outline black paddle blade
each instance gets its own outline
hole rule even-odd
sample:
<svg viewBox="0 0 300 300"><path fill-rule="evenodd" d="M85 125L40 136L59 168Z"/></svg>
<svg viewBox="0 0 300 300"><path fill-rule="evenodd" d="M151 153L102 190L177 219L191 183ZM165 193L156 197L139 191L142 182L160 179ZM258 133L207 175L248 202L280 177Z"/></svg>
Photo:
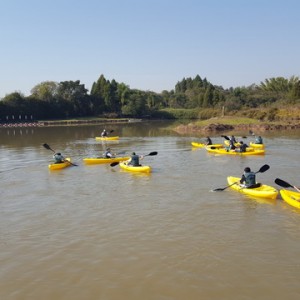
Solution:
<svg viewBox="0 0 300 300"><path fill-rule="evenodd" d="M219 188L212 190L215 191L224 191L227 187L223 188Z"/></svg>
<svg viewBox="0 0 300 300"><path fill-rule="evenodd" d="M146 155L148 156L154 156L158 154L159 153L155 151L154 152L150 152L150 153Z"/></svg>
<svg viewBox="0 0 300 300"><path fill-rule="evenodd" d="M109 165L112 167L113 167L119 164L119 162L114 162Z"/></svg>
<svg viewBox="0 0 300 300"><path fill-rule="evenodd" d="M270 166L266 164L267 165L264 165L260 168L258 172L262 173L266 171L270 168Z"/></svg>
<svg viewBox="0 0 300 300"><path fill-rule="evenodd" d="M46 149L50 150L54 153L56 152L47 144L45 142L43 145Z"/></svg>
<svg viewBox="0 0 300 300"><path fill-rule="evenodd" d="M278 178L276 178L275 181L276 184L282 187L287 187L285 188L290 187L294 188L293 187L293 186L289 184L289 183L282 180Z"/></svg>
<svg viewBox="0 0 300 300"><path fill-rule="evenodd" d="M45 148L49 150L52 150L48 144L44 143L43 146Z"/></svg>

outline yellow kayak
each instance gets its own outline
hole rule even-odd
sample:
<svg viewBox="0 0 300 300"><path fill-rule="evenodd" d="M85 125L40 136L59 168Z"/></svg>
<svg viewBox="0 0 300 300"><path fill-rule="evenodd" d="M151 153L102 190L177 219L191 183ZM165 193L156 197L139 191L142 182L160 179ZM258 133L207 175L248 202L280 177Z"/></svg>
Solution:
<svg viewBox="0 0 300 300"><path fill-rule="evenodd" d="M119 164L122 169L127 171L136 172L143 172L150 173L151 171L151 167L149 166L144 165L138 166L136 166L128 165L127 162L120 162Z"/></svg>
<svg viewBox="0 0 300 300"><path fill-rule="evenodd" d="M121 157L107 158L97 157L93 157L91 158L84 158L83 160L85 164L104 164L108 163L119 162L124 161L130 159L130 157Z"/></svg>
<svg viewBox="0 0 300 300"><path fill-rule="evenodd" d="M48 165L48 166L50 170L59 170L73 165L71 163L70 164L71 160L70 158L67 158L66 157L65 162L59 163L53 163Z"/></svg>
<svg viewBox="0 0 300 300"><path fill-rule="evenodd" d="M272 199L276 199L278 194L278 190L271 186L266 185L262 184L259 187L255 188L244 188L240 186L239 181L240 183L240 178L236 177L228 176L230 177L227 177L228 184L230 185L232 184L231 188L237 191L246 195L247 195L260 198ZM236 183L238 184L233 184Z"/></svg>
<svg viewBox="0 0 300 300"><path fill-rule="evenodd" d="M284 190L280 190L280 193L283 200L290 205L297 208L300 208L300 193L295 191Z"/></svg>
<svg viewBox="0 0 300 300"><path fill-rule="evenodd" d="M119 139L119 136L109 136L111 137L107 136L105 137L95 137L96 140L108 141L117 140Z"/></svg>
<svg viewBox="0 0 300 300"><path fill-rule="evenodd" d="M206 147L212 147L219 148L223 148L223 144L217 144L207 145L207 146L203 143L193 142L191 142L192 146L195 147L201 148Z"/></svg>
<svg viewBox="0 0 300 300"><path fill-rule="evenodd" d="M250 144L250 146L256 149L265 149L265 145L263 144L257 144L253 142L248 143Z"/></svg>
<svg viewBox="0 0 300 300"><path fill-rule="evenodd" d="M226 146L230 146L230 141L229 140L225 140L224 143ZM241 146L240 145L240 144L241 143L237 142L233 144L237 147Z"/></svg>
<svg viewBox="0 0 300 300"><path fill-rule="evenodd" d="M195 147L201 148L205 146L205 144L196 142L191 142L192 146Z"/></svg>
<svg viewBox="0 0 300 300"><path fill-rule="evenodd" d="M236 155L242 156L253 155L263 155L265 154L265 150L261 149L261 150L258 149L256 150L252 148L247 148L246 152L237 152L234 150L229 150L221 148L217 149L213 149L210 147L206 147L206 150L210 153L219 154Z"/></svg>

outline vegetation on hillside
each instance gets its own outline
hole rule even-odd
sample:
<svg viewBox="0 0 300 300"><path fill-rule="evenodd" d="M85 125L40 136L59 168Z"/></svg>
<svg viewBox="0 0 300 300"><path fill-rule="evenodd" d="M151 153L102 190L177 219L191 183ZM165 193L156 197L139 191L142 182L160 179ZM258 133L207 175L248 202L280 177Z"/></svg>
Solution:
<svg viewBox="0 0 300 300"><path fill-rule="evenodd" d="M198 119L202 120L217 116L232 115L270 121L290 119L299 121L300 101L300 80L295 75L288 79L281 77L267 79L258 85L225 89L221 86L212 85L206 78L202 79L198 74L195 78L184 78L176 84L174 90L158 93L133 89L123 83L119 83L114 80L110 81L102 75L93 83L90 93L79 80L58 82L50 81L42 82L33 87L30 95L26 97L21 92L16 92L6 95L0 102L0 121L5 121L14 116L32 116L36 119L57 119L100 116L111 117L163 118L178 119Z"/></svg>

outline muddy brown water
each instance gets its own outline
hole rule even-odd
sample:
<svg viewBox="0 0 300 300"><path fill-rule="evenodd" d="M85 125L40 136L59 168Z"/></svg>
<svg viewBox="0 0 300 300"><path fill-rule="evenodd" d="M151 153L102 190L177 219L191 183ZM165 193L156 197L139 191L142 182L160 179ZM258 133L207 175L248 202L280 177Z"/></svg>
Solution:
<svg viewBox="0 0 300 300"><path fill-rule="evenodd" d="M210 155L203 149L193 149L190 141L200 141L200 136L181 136L166 130L163 122L153 123L143 123L111 126L120 137L119 141L107 144L94 139L102 130L100 125L65 127L0 129L1 146L0 171L1 184L0 201L0 300L100 299L115 300L123 299L138 300L226 299L230 300L251 299L300 299L300 274L299 254L300 250L300 211L288 205L279 197L275 200L261 200L247 197L229 189L222 192L211 192L213 188L225 187L227 175L240 176L244 167L249 166L255 171L265 164L269 164L271 168L267 172L257 175L259 181L280 188L273 181L277 177L300 187L299 159L300 131L272 133L264 136L267 147L265 155L254 157L236 157ZM82 159L101 154L108 145L116 152L145 154L157 150L159 155L146 157L142 163L152 165L153 171L150 175L129 173L108 165L84 165ZM52 152L41 146L46 142L54 149L73 159L78 166L50 173L47 166L52 159ZM224 142L219 136L211 136L214 142Z"/></svg>

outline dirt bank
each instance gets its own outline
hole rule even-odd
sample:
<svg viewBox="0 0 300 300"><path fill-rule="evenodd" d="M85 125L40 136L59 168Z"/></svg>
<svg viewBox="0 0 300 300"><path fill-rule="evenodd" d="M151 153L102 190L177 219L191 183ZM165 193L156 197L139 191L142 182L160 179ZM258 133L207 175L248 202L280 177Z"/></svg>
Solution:
<svg viewBox="0 0 300 300"><path fill-rule="evenodd" d="M200 126L191 123L187 125L180 125L173 129L175 131L182 134L185 133L200 132L206 134L218 132L235 131L247 131L251 130L254 132L258 132L262 133L267 131L284 130L300 129L300 123L294 124L239 124L235 125L216 123L212 123L208 125Z"/></svg>

